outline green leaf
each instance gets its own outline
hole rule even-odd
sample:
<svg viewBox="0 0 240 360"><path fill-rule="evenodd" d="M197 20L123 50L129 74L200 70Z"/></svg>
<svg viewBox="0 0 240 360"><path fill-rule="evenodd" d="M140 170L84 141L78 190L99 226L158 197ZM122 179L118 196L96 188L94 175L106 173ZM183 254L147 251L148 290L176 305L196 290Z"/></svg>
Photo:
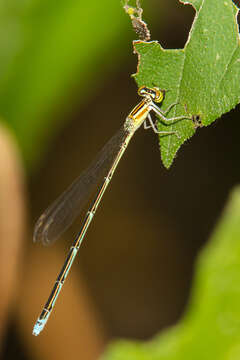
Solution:
<svg viewBox="0 0 240 360"><path fill-rule="evenodd" d="M161 108L165 109L172 103L178 103L167 116L171 117L184 115L189 116L200 116L202 125L207 126L222 115L236 106L240 101L240 56L239 37L237 21L237 9L231 0L188 0L181 3L192 4L196 11L195 18L185 48L178 50L164 50L157 41L146 43L139 41L135 42L134 46L139 58L138 72L134 76L139 86L157 86L162 89L170 90L167 94ZM183 143L195 133L194 121L184 120L171 125L165 125L159 122L159 130L173 130L179 134L180 140L176 135L160 136L160 144L162 160L167 169L171 164L177 151Z"/></svg>
<svg viewBox="0 0 240 360"><path fill-rule="evenodd" d="M239 284L240 272L240 186L233 191L228 205L221 220L208 244L202 252L198 260L194 282L193 294L187 312L179 325L172 328L151 341L143 343L122 341L111 345L103 358L105 360L211 360L240 360L240 288Z"/></svg>

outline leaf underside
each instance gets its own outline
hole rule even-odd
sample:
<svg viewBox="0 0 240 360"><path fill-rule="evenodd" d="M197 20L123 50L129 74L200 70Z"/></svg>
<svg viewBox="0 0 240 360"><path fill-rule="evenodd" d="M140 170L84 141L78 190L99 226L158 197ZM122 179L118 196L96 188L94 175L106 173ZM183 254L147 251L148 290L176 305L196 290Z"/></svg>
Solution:
<svg viewBox="0 0 240 360"><path fill-rule="evenodd" d="M138 55L138 71L134 76L138 85L157 86L168 91L162 105L163 110L173 103L178 103L168 114L168 118L185 115L189 117L200 117L201 125L208 126L223 114L234 108L240 101L240 52L237 16L238 10L231 0L214 1L210 0L181 0L185 4L192 4L196 12L188 40L184 49L170 50L164 50L157 41L148 42L134 41L134 50ZM196 127L194 121L186 119L167 126L159 121L159 131L176 131L178 135L159 136L162 161L166 168L170 167L177 152L181 145L195 133Z"/></svg>

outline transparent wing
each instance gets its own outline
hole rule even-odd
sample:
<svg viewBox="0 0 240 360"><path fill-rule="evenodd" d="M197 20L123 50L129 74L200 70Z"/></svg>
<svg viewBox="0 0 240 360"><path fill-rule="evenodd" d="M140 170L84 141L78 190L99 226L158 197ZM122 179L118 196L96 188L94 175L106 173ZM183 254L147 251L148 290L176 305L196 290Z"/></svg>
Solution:
<svg viewBox="0 0 240 360"><path fill-rule="evenodd" d="M47 209L39 218L35 226L33 238L34 242L39 241L43 242L46 245L53 242L70 226L77 216L100 180L105 176L119 150L120 147L127 135L123 125L119 130L107 143L99 153L94 161L90 165Z"/></svg>

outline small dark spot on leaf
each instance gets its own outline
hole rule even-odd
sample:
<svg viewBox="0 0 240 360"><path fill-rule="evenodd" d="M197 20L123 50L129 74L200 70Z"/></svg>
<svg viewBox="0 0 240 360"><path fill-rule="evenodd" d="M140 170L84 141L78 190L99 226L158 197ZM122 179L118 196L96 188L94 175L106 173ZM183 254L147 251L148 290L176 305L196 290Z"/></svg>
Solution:
<svg viewBox="0 0 240 360"><path fill-rule="evenodd" d="M192 120L194 124L195 129L199 127L200 127L204 126L202 124L201 117L198 113L197 115L193 115L192 118Z"/></svg>

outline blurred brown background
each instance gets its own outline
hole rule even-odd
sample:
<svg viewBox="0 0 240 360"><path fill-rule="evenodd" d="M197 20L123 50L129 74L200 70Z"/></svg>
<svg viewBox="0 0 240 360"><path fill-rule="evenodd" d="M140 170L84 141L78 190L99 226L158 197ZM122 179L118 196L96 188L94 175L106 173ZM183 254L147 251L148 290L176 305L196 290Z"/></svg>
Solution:
<svg viewBox="0 0 240 360"><path fill-rule="evenodd" d="M104 81L98 84L97 91L82 104L70 103L61 114L56 110L57 116L67 120L29 176L25 176L25 192L28 199L25 205L29 225L21 245L21 251L17 273L19 277L17 284L18 293L13 309L9 311L2 340L2 353L4 359L70 358L95 359L109 339L122 337L127 338L148 339L156 333L177 322L183 313L189 297L195 259L201 246L206 242L218 219L230 190L240 179L240 170L238 166L239 124L239 107L224 116L208 128L201 128L192 139L182 147L169 172L161 166L157 137L150 131L138 130L123 158L90 228L81 250L45 330L37 339L31 335L32 327L45 301L70 245L80 226L79 219L61 240L51 247L45 248L40 244L32 245L31 240L34 223L43 210L53 201L90 162L105 143L116 132L128 113L138 100L135 83L129 76L136 71L136 56L132 54L131 40L136 38L128 21L129 33L118 66L113 70L105 71ZM192 6L184 6L175 1L164 1L160 9L158 0L150 0L143 17L148 22L153 39L158 39L165 48L183 48L194 16ZM111 54L107 54L106 61L111 60ZM166 21L159 21L160 10L162 19ZM71 91L78 92L78 86Z"/></svg>

